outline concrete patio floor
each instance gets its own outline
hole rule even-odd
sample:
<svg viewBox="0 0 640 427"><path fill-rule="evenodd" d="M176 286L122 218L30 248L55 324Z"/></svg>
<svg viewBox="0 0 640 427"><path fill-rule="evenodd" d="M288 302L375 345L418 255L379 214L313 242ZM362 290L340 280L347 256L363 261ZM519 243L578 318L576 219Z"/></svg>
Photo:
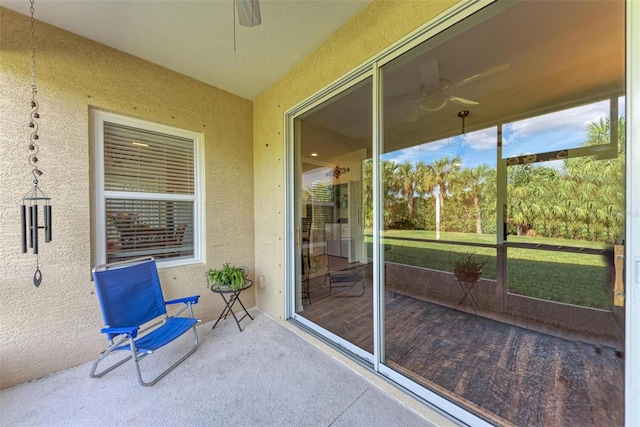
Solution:
<svg viewBox="0 0 640 427"><path fill-rule="evenodd" d="M90 379L90 363L0 391L0 426L110 426L114 425L199 426L220 426L225 425L248 426L430 426L434 424L343 363L273 320L254 307L251 311L256 320L243 320L243 332L239 332L232 318L225 320L212 330L213 322L199 325L200 346L194 354L153 387L142 387L137 383L132 365L128 363L99 379ZM176 359L170 350L182 351L192 344L191 334L186 336L145 359L141 364L147 379ZM442 424L443 418L438 416L437 424Z"/></svg>

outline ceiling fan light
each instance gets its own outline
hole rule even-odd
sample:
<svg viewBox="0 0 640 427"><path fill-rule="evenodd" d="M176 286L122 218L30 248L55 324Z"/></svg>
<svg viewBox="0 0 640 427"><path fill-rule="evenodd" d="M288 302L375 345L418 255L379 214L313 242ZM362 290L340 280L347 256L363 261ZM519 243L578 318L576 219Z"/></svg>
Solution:
<svg viewBox="0 0 640 427"><path fill-rule="evenodd" d="M238 15L239 23L242 26L253 27L261 24L261 18L259 2L258 0L235 0L236 7Z"/></svg>

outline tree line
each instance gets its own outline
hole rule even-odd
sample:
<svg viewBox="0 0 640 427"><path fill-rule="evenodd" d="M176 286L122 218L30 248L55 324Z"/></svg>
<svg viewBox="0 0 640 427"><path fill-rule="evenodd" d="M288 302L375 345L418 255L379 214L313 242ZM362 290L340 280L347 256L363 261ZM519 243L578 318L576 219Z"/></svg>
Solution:
<svg viewBox="0 0 640 427"><path fill-rule="evenodd" d="M623 233L625 201L624 194L624 134L625 122L622 116L618 121L618 156L602 160L591 156L570 158L550 163L525 163L507 167L507 231L509 235L530 236L596 241L612 244L619 240ZM483 234L496 232L497 170L485 163L473 168L463 167L460 156L447 156L428 164L421 162L403 162L383 161L380 168L382 177L384 225L386 229L411 229L436 230L436 203L440 209L440 231ZM610 138L610 119L603 119L588 125L587 140L582 146L609 144ZM366 227L372 227L372 161L364 163L363 198Z"/></svg>

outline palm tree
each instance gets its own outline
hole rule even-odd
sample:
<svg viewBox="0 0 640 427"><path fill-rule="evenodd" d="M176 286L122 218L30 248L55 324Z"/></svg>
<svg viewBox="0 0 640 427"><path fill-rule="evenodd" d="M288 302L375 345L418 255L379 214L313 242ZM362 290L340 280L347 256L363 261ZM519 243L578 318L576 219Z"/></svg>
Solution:
<svg viewBox="0 0 640 427"><path fill-rule="evenodd" d="M425 188L438 188L438 200L441 212L444 212L444 202L450 183L451 178L459 171L462 163L462 160L460 156L455 156L450 159L447 155L428 166L430 174L423 181Z"/></svg>
<svg viewBox="0 0 640 427"><path fill-rule="evenodd" d="M407 213L406 217L409 223L413 222L415 216L414 207L414 199L416 195L423 195L422 183L424 175L426 171L426 165L422 162L418 162L415 164L409 161L405 161L405 162L397 166L396 172L396 176L399 181L398 184L401 186Z"/></svg>
<svg viewBox="0 0 640 427"><path fill-rule="evenodd" d="M362 198L363 196L362 204L364 211L364 216L365 228L371 228L373 225L373 177L372 173L373 169L373 163L371 159L368 159L363 162L363 179Z"/></svg>
<svg viewBox="0 0 640 427"><path fill-rule="evenodd" d="M401 187L399 184L396 173L398 166L395 162L385 160L381 162L381 180L383 187L383 192L382 196L383 200L383 204L384 226L386 227L397 220L398 209L397 208L399 200L401 196Z"/></svg>
<svg viewBox="0 0 640 427"><path fill-rule="evenodd" d="M403 193L406 210L406 217L409 222L413 221L414 195L416 182L415 181L414 166L410 161L406 161L399 165L396 170L396 177L398 180Z"/></svg>
<svg viewBox="0 0 640 427"><path fill-rule="evenodd" d="M466 193L468 197L472 199L476 226L476 234L482 234L482 219L480 205L480 198L490 173L495 170L486 164L482 164L474 168L464 168L459 174L456 181L456 185L459 186L461 191Z"/></svg>
<svg viewBox="0 0 640 427"><path fill-rule="evenodd" d="M554 171L550 168L537 166L530 164L518 164L520 165L510 166L507 172L508 178L507 189L509 201L509 223L516 228L516 232L518 236L527 235L533 228L535 223L541 218L544 211L544 207L542 202L549 193L549 184L552 180L554 176Z"/></svg>
<svg viewBox="0 0 640 427"><path fill-rule="evenodd" d="M564 161L564 168L567 180L572 181L574 188L573 193L566 195L575 199L578 203L574 205L575 215L583 230L583 236L592 240L603 240L612 243L619 237L623 228L624 206L624 170L625 158L624 154L625 130L625 118L621 116L618 120L618 144L616 157L605 159L596 159L592 157L571 158ZM584 145L588 146L610 144L610 133L611 121L607 118L592 123L587 126L587 133L588 139Z"/></svg>

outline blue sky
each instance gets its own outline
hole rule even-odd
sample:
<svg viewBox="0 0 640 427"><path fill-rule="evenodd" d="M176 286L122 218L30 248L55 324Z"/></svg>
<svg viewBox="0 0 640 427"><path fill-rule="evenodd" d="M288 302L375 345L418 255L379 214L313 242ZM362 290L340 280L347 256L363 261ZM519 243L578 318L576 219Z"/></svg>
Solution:
<svg viewBox="0 0 640 427"><path fill-rule="evenodd" d="M579 147L587 138L587 125L609 116L609 100L603 101L503 125L503 158L524 154L540 153ZM452 157L458 155L463 159L463 168L472 168L484 163L496 168L496 128L487 129L424 144L385 154L382 159L401 163L405 161L431 163L446 156ZM625 115L624 97L621 97L618 104L619 115Z"/></svg>

